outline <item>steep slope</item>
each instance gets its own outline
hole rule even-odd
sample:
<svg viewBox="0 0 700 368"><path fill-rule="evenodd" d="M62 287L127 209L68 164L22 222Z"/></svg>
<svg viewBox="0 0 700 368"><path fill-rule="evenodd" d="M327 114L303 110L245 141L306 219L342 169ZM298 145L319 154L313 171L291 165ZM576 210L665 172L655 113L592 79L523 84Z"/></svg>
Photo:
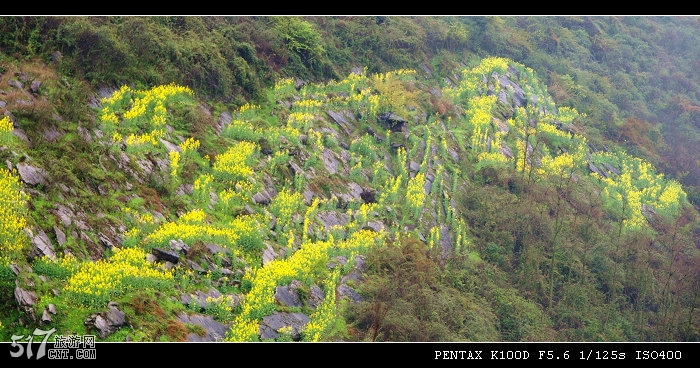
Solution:
<svg viewBox="0 0 700 368"><path fill-rule="evenodd" d="M3 287L16 297L4 301L3 336L40 326L66 334L91 333L109 341L206 340L252 341L271 340L421 339L387 332L387 325L376 323L372 334L346 332L342 306L374 302L363 278L365 257L389 246L414 246L440 269L454 270L456 258L464 269L491 271L481 279L486 287L474 294L475 305L489 310L483 335L470 332L436 335L422 339L472 340L478 337L508 341L664 339L668 326L675 326L685 338L698 334L692 322L698 283L691 278L698 257L690 236L695 214L679 184L656 173L653 166L620 150L588 145L575 108L557 108L531 69L503 58L485 58L477 67L464 69L451 87L438 88L411 69L371 75L360 69L341 80L316 85L284 78L268 91L267 105L247 104L232 112L202 103L189 88L172 84L141 90L128 87L105 91L94 101L88 123L53 121L39 124L43 130L27 125L33 119L19 119L3 134L4 156L11 171L3 172L13 215L5 220ZM465 319L478 308L451 309ZM29 207L28 215L17 204L25 200ZM366 329L361 317L354 328ZM23 180L24 191L18 189L17 176ZM603 313L605 322L591 323ZM583 288L583 301L574 297Z"/></svg>

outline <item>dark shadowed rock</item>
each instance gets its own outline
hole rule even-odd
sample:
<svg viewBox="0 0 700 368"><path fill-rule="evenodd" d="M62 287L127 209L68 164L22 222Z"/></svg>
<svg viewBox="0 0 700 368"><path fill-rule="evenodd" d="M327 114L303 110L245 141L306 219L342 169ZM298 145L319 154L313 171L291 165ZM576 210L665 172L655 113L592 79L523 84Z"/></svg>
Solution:
<svg viewBox="0 0 700 368"><path fill-rule="evenodd" d="M263 264L266 264L275 259L279 256L272 246L271 244L266 244L266 246L263 252Z"/></svg>
<svg viewBox="0 0 700 368"><path fill-rule="evenodd" d="M266 195L261 192L258 192L254 194L252 198L253 200L256 204L267 205L269 204L271 200L269 196Z"/></svg>
<svg viewBox="0 0 700 368"><path fill-rule="evenodd" d="M377 117L378 122L393 132L398 132L403 131L407 122L405 119L391 112L387 112L389 113L378 114Z"/></svg>
<svg viewBox="0 0 700 368"><path fill-rule="evenodd" d="M166 261L170 262L174 264L177 264L179 260L179 256L177 252L171 250L167 250L158 248L153 248L151 252L160 261Z"/></svg>
<svg viewBox="0 0 700 368"><path fill-rule="evenodd" d="M322 222L326 230L327 231L336 226L344 226L348 221L348 216L345 212L331 211L322 211L317 214L316 218Z"/></svg>
<svg viewBox="0 0 700 368"><path fill-rule="evenodd" d="M27 228L25 231L31 242L33 247L30 253L31 258L46 256L53 260L57 259L56 258L54 247L51 241L47 235L42 229L38 229L37 233L35 236L31 230Z"/></svg>
<svg viewBox="0 0 700 368"><path fill-rule="evenodd" d="M324 166L329 173L330 174L336 174L338 171L338 161L335 156L334 152L327 148L324 148L321 156Z"/></svg>
<svg viewBox="0 0 700 368"><path fill-rule="evenodd" d="M331 111L325 111L333 120L343 131L345 135L349 135L352 130L353 123L355 119L353 115L346 111L341 112Z"/></svg>
<svg viewBox="0 0 700 368"><path fill-rule="evenodd" d="M602 177L605 178L607 177L607 174L603 171L597 168L594 164L589 161L588 160L587 164L590 171L597 174Z"/></svg>
<svg viewBox="0 0 700 368"><path fill-rule="evenodd" d="M19 308L23 310L32 320L36 321L36 316L34 307L36 303L38 297L36 292L18 287L14 288L14 296Z"/></svg>
<svg viewBox="0 0 700 368"><path fill-rule="evenodd" d="M222 297L221 292L214 288L210 288L207 292L201 290L197 290L195 294L191 294L183 293L180 296L180 302L191 309L198 309L203 312L206 308L208 299L217 299ZM234 306L237 302L240 302L237 297L232 296L231 300L234 302Z"/></svg>
<svg viewBox="0 0 700 368"><path fill-rule="evenodd" d="M384 223L381 221L374 220L372 221L368 221L366 225L363 228L371 230L378 233L384 230L385 228Z"/></svg>
<svg viewBox="0 0 700 368"><path fill-rule="evenodd" d="M620 175L620 171L615 167L608 163L604 162L603 165L608 171L615 175Z"/></svg>
<svg viewBox="0 0 700 368"><path fill-rule="evenodd" d="M266 138L263 137L258 140L258 144L260 148L260 152L264 155L271 155L273 152L272 148L269 142Z"/></svg>
<svg viewBox="0 0 700 368"><path fill-rule="evenodd" d="M173 151L177 152L181 152L181 148L177 145L173 143L161 138L160 141L166 148L169 152Z"/></svg>
<svg viewBox="0 0 700 368"><path fill-rule="evenodd" d="M297 291L302 285L298 280L294 280L287 286L277 286L275 293L275 300L281 304L292 307L302 307L303 305L301 300Z"/></svg>
<svg viewBox="0 0 700 368"><path fill-rule="evenodd" d="M47 181L47 177L46 173L43 169L36 167L30 165L26 163L18 163L17 166L17 170L20 177L27 184L35 186L41 184L46 185Z"/></svg>
<svg viewBox="0 0 700 368"><path fill-rule="evenodd" d="M169 242L170 249L179 254L186 255L187 255L188 251L189 251L190 247L180 239L176 240L172 238Z"/></svg>
<svg viewBox="0 0 700 368"><path fill-rule="evenodd" d="M64 245L67 240L65 233L59 228L56 226L54 226L54 231L57 241L59 245Z"/></svg>
<svg viewBox="0 0 700 368"><path fill-rule="evenodd" d="M230 325L223 324L217 321L212 317L207 315L195 314L190 315L185 312L182 312L177 315L177 319L181 322L185 324L197 325L203 328L204 332L204 335L199 335L191 332L187 337L187 342L208 342L223 341Z"/></svg>
<svg viewBox="0 0 700 368"><path fill-rule="evenodd" d="M52 319L49 313L48 314L48 310L44 309L43 314L42 312L41 322L47 324L45 323L49 323L53 320Z"/></svg>
<svg viewBox="0 0 700 368"><path fill-rule="evenodd" d="M264 317L259 327L259 332L261 340L276 340L279 336L280 329L287 327L291 327L291 336L294 341L299 341L301 338L300 332L306 325L310 321L309 317L302 313L296 312L298 313L275 312L274 314Z"/></svg>
<svg viewBox="0 0 700 368"><path fill-rule="evenodd" d="M347 285L346 284L342 284L337 287L337 289L338 297L342 299L342 298L346 298L350 301L355 303L360 302L364 299L361 296L358 292Z"/></svg>
<svg viewBox="0 0 700 368"><path fill-rule="evenodd" d="M325 298L325 294L321 288L318 285L314 284L315 285L311 285L308 298L307 299L307 304L312 308L316 309L324 299Z"/></svg>
<svg viewBox="0 0 700 368"><path fill-rule="evenodd" d="M43 136L46 141L53 142L57 141L63 134L59 132L56 126L51 126L49 127L44 129Z"/></svg>
<svg viewBox="0 0 700 368"><path fill-rule="evenodd" d="M360 194L360 196L364 203L376 203L376 191L372 190L363 190Z"/></svg>
<svg viewBox="0 0 700 368"><path fill-rule="evenodd" d="M104 339L115 332L126 323L125 313L117 309L117 304L111 301L108 305L108 310L100 314L94 314L88 317L85 323L86 326L93 326L97 331L100 338Z"/></svg>
<svg viewBox="0 0 700 368"><path fill-rule="evenodd" d="M33 307L37 299L37 296L36 292L30 290L26 290L16 286L14 293L15 299L20 307Z"/></svg>

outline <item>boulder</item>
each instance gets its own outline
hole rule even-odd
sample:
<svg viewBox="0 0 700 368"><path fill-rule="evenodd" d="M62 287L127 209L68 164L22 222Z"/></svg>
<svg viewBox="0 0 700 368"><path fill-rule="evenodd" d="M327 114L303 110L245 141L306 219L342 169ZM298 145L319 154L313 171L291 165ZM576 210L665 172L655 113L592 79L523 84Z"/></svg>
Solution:
<svg viewBox="0 0 700 368"><path fill-rule="evenodd" d="M20 177L24 182L28 184L33 186L40 185L46 185L47 181L47 175L45 171L41 168L35 167L23 162L18 164L17 165L17 170Z"/></svg>

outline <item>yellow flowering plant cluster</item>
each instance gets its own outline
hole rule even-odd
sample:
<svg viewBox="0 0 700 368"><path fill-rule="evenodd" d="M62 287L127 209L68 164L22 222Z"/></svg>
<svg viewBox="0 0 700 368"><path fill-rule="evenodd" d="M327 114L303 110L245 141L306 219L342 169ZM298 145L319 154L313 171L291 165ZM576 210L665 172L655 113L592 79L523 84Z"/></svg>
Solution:
<svg viewBox="0 0 700 368"><path fill-rule="evenodd" d="M275 259L244 275L244 280L248 280L252 286L251 290L245 295L240 315L246 320L253 319L259 319L272 313L275 309L274 293L277 286L288 284L293 279L313 279L315 271L321 270L328 260L328 249L333 246L332 241L321 241L304 243L301 248L285 259Z"/></svg>
<svg viewBox="0 0 700 368"><path fill-rule="evenodd" d="M191 245L198 241L218 244L226 248L238 257L255 260L261 258L262 252L264 232L263 224L266 223L264 215L260 214L237 216L230 221L217 221L213 219L212 223L206 223L207 215L202 209L195 209L181 215L177 220L165 223L143 238L141 245L145 248L167 245L171 239L179 239L186 243Z"/></svg>
<svg viewBox="0 0 700 368"><path fill-rule="evenodd" d="M311 148L309 157L305 160L304 165L304 169L311 167L317 167L321 162L321 156L325 149L323 141L323 135L319 132L309 128L307 135L308 143Z"/></svg>
<svg viewBox="0 0 700 368"><path fill-rule="evenodd" d="M211 315L218 321L224 323L230 322L233 318L234 312L234 307L233 309L234 302L233 297L229 295L223 295L216 297L207 297L205 301L205 308L207 315Z"/></svg>
<svg viewBox="0 0 700 368"><path fill-rule="evenodd" d="M505 133L499 130L493 131L492 124L491 111L496 102L496 96L477 96L469 99L469 108L467 112L472 131L471 134L471 145L472 151L476 154L477 164L477 169L480 167L494 165L498 166L507 163L511 160L500 152Z"/></svg>
<svg viewBox="0 0 700 368"><path fill-rule="evenodd" d="M556 115L540 112L529 106L516 109L514 117L507 120L510 139L514 147L516 171L531 172L540 178L568 179L585 164L588 148L585 137L561 130L555 124L568 125L584 116L571 107L559 107ZM651 165L637 158L633 158L621 153L596 152L591 155L591 163L604 169L606 164L619 168L620 173L603 176L592 173L602 188L601 194L608 210L621 221L626 229L642 229L647 227L647 220L642 213L642 207L646 206L665 216L675 216L687 198L678 182L665 180L661 174L657 174ZM499 147L505 138L493 125L491 115L496 102L495 98L501 87L495 79L494 95L481 96L487 87L483 82L495 73L501 75L509 69L508 59L498 58L486 58L475 68L463 70L463 78L459 86L452 90L447 89L445 94L457 101L466 100L469 107L467 111L468 133L471 127L471 147L476 152L478 162L494 164L507 163L506 158L493 149ZM539 84L530 68L520 67L521 79L528 78L531 84ZM538 157L530 157L535 142L540 143ZM538 100L548 102L546 96L538 96ZM538 122L531 125L533 119Z"/></svg>
<svg viewBox="0 0 700 368"><path fill-rule="evenodd" d="M240 316L246 319L259 319L274 312L275 308L274 293L277 286L289 281L297 275L302 276L301 271L298 267L312 267L306 269L306 272L314 267L320 256L320 243L311 243L293 254L292 256L286 259L276 259L255 270L246 274L243 278L250 280L252 285L251 289L245 296L242 306Z"/></svg>
<svg viewBox="0 0 700 368"><path fill-rule="evenodd" d="M3 211L0 211L0 265L6 264L21 255L22 250L28 241L24 232L26 225L26 219L27 209L26 204L29 199L28 195L24 190L18 176L15 171L10 171L4 168L0 168L0 207Z"/></svg>
<svg viewBox="0 0 700 368"><path fill-rule="evenodd" d="M307 208L304 215L302 235L302 242L309 241L309 231L310 227L315 219L316 215L317 215L320 202L319 198L314 198L313 202Z"/></svg>
<svg viewBox="0 0 700 368"><path fill-rule="evenodd" d="M241 141L228 148L224 153L217 156L216 160L213 166L213 174L216 179L226 183L233 184L238 181L254 179L254 172L251 166L254 162L258 148L257 143Z"/></svg>
<svg viewBox="0 0 700 368"><path fill-rule="evenodd" d="M122 85L120 89L114 92L108 97L102 98L101 102L102 106L100 118L104 122L110 122L114 124L119 124L119 119L116 113L123 114L129 105L133 103L132 97L132 89L125 85Z"/></svg>
<svg viewBox="0 0 700 368"><path fill-rule="evenodd" d="M103 98L100 113L100 118L104 132L116 143L121 141L122 137L126 137L124 141L127 147L139 150L150 150L158 146L158 139L163 138L165 134L165 126L168 121L168 105L172 105L185 100L192 100L193 92L190 88L172 84L157 86L145 91L132 89L127 86L123 86L109 97Z"/></svg>
<svg viewBox="0 0 700 368"><path fill-rule="evenodd" d="M501 88L498 79L488 79L495 75L504 75L509 69L509 59L496 57L484 58L476 67L470 69L466 68L462 70L462 79L457 87L443 89L443 95L451 99L457 104L467 104L465 124L457 132L470 138L471 147L477 162L476 168L487 166L502 166L509 163L512 159L503 155L500 150L508 133L504 132L500 127L496 127L493 121L493 111L497 106L497 96ZM512 138L516 153L516 168L520 171L525 170L527 144L523 141L527 136L522 127L514 123L513 119L508 119L508 126L510 131L521 131ZM514 64L515 68L522 73L521 78L535 77L533 70ZM521 107L515 117L525 120L527 116ZM493 87L494 94L485 95L486 90ZM544 96L538 96L538 100L545 100ZM531 83L537 83L536 79ZM492 86L487 84L492 82Z"/></svg>
<svg viewBox="0 0 700 368"><path fill-rule="evenodd" d="M236 140L241 141L258 142L260 138L267 135L265 131L252 125L248 120L235 119L222 131L222 136Z"/></svg>
<svg viewBox="0 0 700 368"><path fill-rule="evenodd" d="M301 131L306 131L310 129L310 123L314 120L315 116L314 114L306 112L302 112L296 111L298 112L291 112L287 119L287 125L291 127L295 128Z"/></svg>
<svg viewBox="0 0 700 368"><path fill-rule="evenodd" d="M513 161L513 160L505 156L499 152L480 152L477 157L478 162L475 166L476 169L486 166L492 167L497 166L503 167L507 165Z"/></svg>
<svg viewBox="0 0 700 368"><path fill-rule="evenodd" d="M270 203L269 210L277 219L277 227L281 230L294 228L294 224L292 224L293 215L300 213L304 205L304 199L301 193L293 191L285 187L278 194Z"/></svg>
<svg viewBox="0 0 700 368"><path fill-rule="evenodd" d="M236 116L240 119L251 119L255 117L259 114L261 110L261 106L249 103L246 103L238 108L236 112Z"/></svg>
<svg viewBox="0 0 700 368"><path fill-rule="evenodd" d="M225 246L235 252L233 245L237 242L239 235L234 229L227 226L217 226L201 223L192 223L177 221L175 222L166 222L144 238L143 242L146 247L163 246L167 245L171 239L179 239L190 245L197 240L219 244Z"/></svg>
<svg viewBox="0 0 700 368"><path fill-rule="evenodd" d="M542 139L546 141L549 146L554 147L564 147L568 149L573 138L571 134L560 129L559 129L553 124L543 121L538 122L536 129L538 136Z"/></svg>
<svg viewBox="0 0 700 368"><path fill-rule="evenodd" d="M472 244L470 239L468 236L468 226L463 218L459 217L460 218L454 217L453 224L455 236L455 251L460 253L464 252L468 252L472 251L474 253L471 246Z"/></svg>
<svg viewBox="0 0 700 368"><path fill-rule="evenodd" d="M231 328L226 331L225 341L234 342L256 342L260 341L259 334L259 319L251 318L248 316L241 314L237 314L232 321Z"/></svg>
<svg viewBox="0 0 700 368"><path fill-rule="evenodd" d="M340 278L340 268L337 268L326 281L324 285L325 296L322 302L316 308L314 312L310 315L310 319L302 331L302 341L313 342L322 341L326 333L330 331L334 324L337 318L336 295L336 287Z"/></svg>
<svg viewBox="0 0 700 368"><path fill-rule="evenodd" d="M139 134L130 133L125 140L126 147L132 152L136 153L139 152L150 151L157 148L159 145L159 140L165 137L165 133L163 129L155 129L147 133Z"/></svg>
<svg viewBox="0 0 700 368"><path fill-rule="evenodd" d="M383 244L386 236L386 234L383 230L379 232L361 227L360 229L350 233L344 241L337 242L334 255L344 255L351 259L354 254L364 254L370 250Z"/></svg>
<svg viewBox="0 0 700 368"><path fill-rule="evenodd" d="M376 144L373 138L370 135L366 134L360 137L353 139L349 147L351 152L358 155L362 163L362 167L366 167L369 168L376 161L377 157L377 149Z"/></svg>
<svg viewBox="0 0 700 368"><path fill-rule="evenodd" d="M174 178L178 177L178 172L180 165L180 152L179 152L175 150L171 150L173 151L169 151L170 169L170 175Z"/></svg>
<svg viewBox="0 0 700 368"><path fill-rule="evenodd" d="M201 209L197 208L183 214L179 217L178 221L181 223L204 223L206 216L205 212Z"/></svg>
<svg viewBox="0 0 700 368"><path fill-rule="evenodd" d="M387 182L391 180L389 171L387 169L384 162L381 160L376 160L372 165L372 175L371 182L373 187L377 188L384 187L387 183Z"/></svg>
<svg viewBox="0 0 700 368"><path fill-rule="evenodd" d="M63 290L67 299L79 305L95 308L103 308L109 300L133 290L148 288L160 290L168 290L173 284L173 273L147 261L145 251L139 248L114 248L114 254L107 260L102 259L95 262L83 262L79 270L69 277Z"/></svg>
<svg viewBox="0 0 700 368"><path fill-rule="evenodd" d="M197 177L194 181L193 186L193 196L196 201L202 206L206 206L210 204L210 194L214 189L214 184L216 181L213 175L208 173L203 173Z"/></svg>
<svg viewBox="0 0 700 368"><path fill-rule="evenodd" d="M556 156L544 155L541 159L540 164L537 170L537 174L540 176L550 176L562 179L571 176L582 164L584 162L585 156L576 151L576 154L572 154L567 152Z"/></svg>
<svg viewBox="0 0 700 368"><path fill-rule="evenodd" d="M276 82L274 87L271 92L272 92L273 101L275 100L284 99L293 95L297 94L294 78L285 78L281 79Z"/></svg>
<svg viewBox="0 0 700 368"><path fill-rule="evenodd" d="M140 226L134 226L123 232L122 237L122 247L133 247L137 246L142 242L143 238L143 233Z"/></svg>
<svg viewBox="0 0 700 368"><path fill-rule="evenodd" d="M310 98L302 100L292 102L292 111L296 112L313 114L319 111L318 107L319 108L325 104L323 102Z"/></svg>
<svg viewBox="0 0 700 368"><path fill-rule="evenodd" d="M427 248L430 249L439 249L440 247L441 231L439 226L434 226L430 228L428 237L427 242Z"/></svg>
<svg viewBox="0 0 700 368"><path fill-rule="evenodd" d="M399 147L396 152L396 159L392 161L394 161L394 165L393 170L395 174L395 177L400 177L406 182L402 182L401 186L404 187L404 183L407 183L407 179L409 178L408 166L409 162L409 154L404 147Z"/></svg>
<svg viewBox="0 0 700 368"><path fill-rule="evenodd" d="M366 224L372 217L379 208L379 203L361 203L359 210L354 211L353 218L354 224L349 225L349 228L354 228L359 229L363 228Z"/></svg>
<svg viewBox="0 0 700 368"><path fill-rule="evenodd" d="M12 143L14 126L11 120L7 116L3 116L5 117L0 118L0 146L6 146Z"/></svg>
<svg viewBox="0 0 700 368"><path fill-rule="evenodd" d="M381 187L382 189L379 194L378 203L381 205L387 205L392 206L397 203L397 199L403 195L403 190L402 184L404 180L402 174L400 174L393 178L387 180L383 186Z"/></svg>
<svg viewBox="0 0 700 368"><path fill-rule="evenodd" d="M417 218L422 210L426 200L426 196L424 187L425 183L425 174L421 173L417 173L413 178L409 179L406 190L405 198L408 211L414 213Z"/></svg>
<svg viewBox="0 0 700 368"><path fill-rule="evenodd" d="M230 223L229 225L231 229L237 236L235 243L236 247L254 258L260 255L263 247L263 231L261 219L262 215L245 215L235 217Z"/></svg>
<svg viewBox="0 0 700 368"><path fill-rule="evenodd" d="M350 108L356 110L363 108L363 104L367 105L368 101L367 98L373 95L370 86L370 78L368 78L366 73L367 67L362 72L358 73L352 72L344 79L336 82L332 81L326 83L324 90L327 95L326 102L328 106L334 106L346 108Z"/></svg>
<svg viewBox="0 0 700 368"><path fill-rule="evenodd" d="M244 279L252 286L248 293L244 295L240 313L235 317L231 327L226 336L226 341L259 341L258 326L259 320L275 311L275 290L278 285L288 285L294 278L308 284L316 279L328 280L326 286L331 284L337 275L328 271L326 265L330 256L340 254L349 254L364 253L370 248L383 242L383 234L364 229L356 232L345 241L336 242L331 235L327 241L304 242L299 249L286 259L279 258L271 261L259 268L255 268L245 275ZM331 302L329 298L324 309L314 316L316 327L312 327L313 336L320 337L322 333L331 321ZM336 288L328 288L326 293L330 293Z"/></svg>
<svg viewBox="0 0 700 368"><path fill-rule="evenodd" d="M223 213L229 213L234 209L250 202L252 197L253 183L240 181L235 183L232 187L225 188L218 193L218 200L215 207Z"/></svg>
<svg viewBox="0 0 700 368"><path fill-rule="evenodd" d="M402 81L412 80L416 75L416 71L412 69L408 69L402 68L404 69L399 69L391 71L384 73L377 73L372 75L371 79L373 83L379 83L389 81L395 79Z"/></svg>
<svg viewBox="0 0 700 368"><path fill-rule="evenodd" d="M639 158L630 156L625 153L597 152L591 155L591 162L605 168L606 163L619 169L620 175L609 175L605 177L594 173L590 174L604 187L601 193L606 209L623 222L624 228L629 230L634 229L640 230L648 228L648 222L643 213L643 206L647 206L657 214L668 217L676 216L678 212L687 201L687 195L678 181L666 179L662 173L657 173L654 167L650 163Z"/></svg>
<svg viewBox="0 0 700 368"><path fill-rule="evenodd" d="M481 93L486 93L482 81L484 77L492 75L493 71L503 75L508 70L509 60L501 57L489 57L481 60L479 64L473 68L466 68L462 70L462 77L458 86L445 88L442 94L458 102L465 101Z"/></svg>
<svg viewBox="0 0 700 368"><path fill-rule="evenodd" d="M200 147L200 141L194 138L190 137L178 145L183 155L187 155L189 154L196 153L197 151Z"/></svg>
<svg viewBox="0 0 700 368"><path fill-rule="evenodd" d="M361 183L365 181L365 178L363 168L363 161L359 155L352 153L351 156L351 163L354 162L350 168L349 177L350 180L357 183Z"/></svg>

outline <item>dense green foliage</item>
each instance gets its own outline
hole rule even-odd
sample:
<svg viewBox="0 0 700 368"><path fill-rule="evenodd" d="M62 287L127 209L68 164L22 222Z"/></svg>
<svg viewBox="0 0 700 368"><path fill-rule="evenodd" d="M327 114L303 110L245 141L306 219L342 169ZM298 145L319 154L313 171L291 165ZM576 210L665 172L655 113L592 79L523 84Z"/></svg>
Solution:
<svg viewBox="0 0 700 368"><path fill-rule="evenodd" d="M0 340L32 328L31 313L15 304L13 287L32 288L38 295L35 315L52 303L59 308L52 324L63 332L88 332L85 317L105 310L107 300L121 303L133 328L123 327L108 339L145 341L184 340L190 327L174 320L175 313L198 308L177 303L179 293L215 288L225 295L207 300L202 312L230 325L227 341L258 341L261 318L278 311L302 311L312 319L297 339L317 341L700 341L699 219L700 175L698 116L700 83L693 62L700 55L697 17L357 17L0 17L0 88L8 88L2 108L27 138L12 136L9 119L0 120L0 158L12 168L25 162L45 169L54 181L19 192L13 185L0 187L9 204L29 208L0 218L0 225L16 238L25 225L44 230L57 245L57 258L34 257L26 238L0 247ZM317 306L287 307L274 302L275 287L288 285L299 280L302 296L317 285L325 294ZM146 253L179 239L190 248L179 267L168 269L143 261ZM336 299L336 289L359 255L365 256L364 281L354 284L364 299L356 303ZM43 82L33 101L8 87L24 79ZM393 132L376 117L391 112L406 118L407 131ZM349 183L370 191L372 199L347 199ZM242 273L197 272L194 265L226 266ZM329 228L320 218L332 212L348 221ZM61 204L81 215L66 222L57 212ZM205 253L211 243L222 247L231 257ZM253 200L254 195L275 190L268 202ZM1 172L3 181L16 183L16 171ZM339 111L347 113L349 124L330 117ZM13 273L10 264L31 267L29 272ZM281 331L278 341L291 339L291 332ZM48 138L50 129L59 129L59 138ZM59 243L57 228L70 236ZM264 264L268 250L279 256ZM526 103L516 103L519 88ZM229 295L243 296L238 304Z"/></svg>

